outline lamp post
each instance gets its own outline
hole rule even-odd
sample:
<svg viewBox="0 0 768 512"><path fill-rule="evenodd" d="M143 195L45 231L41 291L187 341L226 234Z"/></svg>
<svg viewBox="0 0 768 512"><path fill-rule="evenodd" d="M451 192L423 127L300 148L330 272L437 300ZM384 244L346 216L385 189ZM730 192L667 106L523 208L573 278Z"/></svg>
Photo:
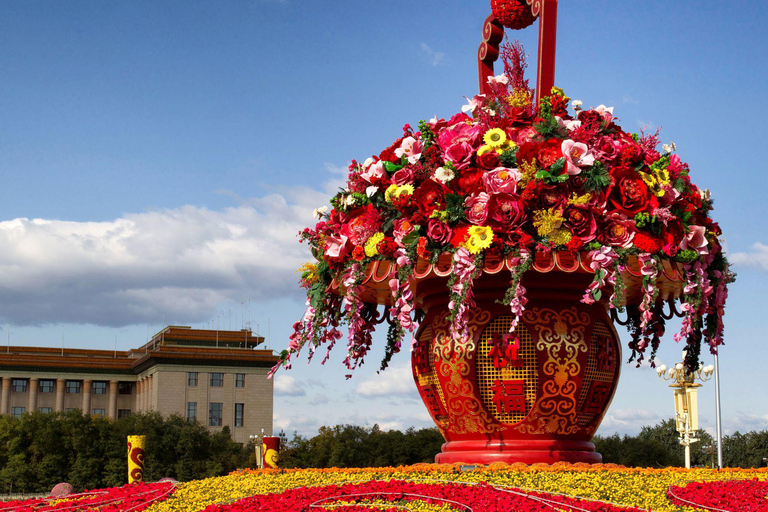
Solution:
<svg viewBox="0 0 768 512"><path fill-rule="evenodd" d="M667 366L663 365L657 368L657 373L660 379L672 382L670 386L674 391L676 415L676 427L679 434L679 443L685 447L685 462L686 468L690 469L690 445L699 441L698 434L698 419L697 390L702 385L695 382L698 380L704 382L709 380L714 372L714 367L710 365L704 366L700 364L698 368L693 371L688 371L682 363L678 363L667 372ZM685 358L685 351L683 351L683 361Z"/></svg>
<svg viewBox="0 0 768 512"><path fill-rule="evenodd" d="M256 459L257 461L257 468L263 468L262 443L261 438L263 436L257 435L250 435L249 437L252 442L254 442Z"/></svg>

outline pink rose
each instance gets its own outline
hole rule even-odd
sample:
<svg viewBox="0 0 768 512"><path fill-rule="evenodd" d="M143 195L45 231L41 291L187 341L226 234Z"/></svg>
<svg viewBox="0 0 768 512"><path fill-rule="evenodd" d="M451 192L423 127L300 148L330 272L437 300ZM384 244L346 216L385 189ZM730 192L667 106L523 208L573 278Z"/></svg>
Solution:
<svg viewBox="0 0 768 512"><path fill-rule="evenodd" d="M599 138L593 147L593 151L598 159L607 163L613 162L619 155L621 144L610 137L606 136Z"/></svg>
<svg viewBox="0 0 768 512"><path fill-rule="evenodd" d="M428 224L427 231L427 237L437 243L444 244L448 243L451 239L453 233L450 227L444 222L435 219L431 219Z"/></svg>
<svg viewBox="0 0 768 512"><path fill-rule="evenodd" d="M628 218L622 213L615 212L607 217L605 226L601 231L599 238L602 243L613 246L625 248L631 247L635 235L636 229L634 221Z"/></svg>
<svg viewBox="0 0 768 512"><path fill-rule="evenodd" d="M333 236L327 236L325 239L326 250L325 251L325 255L331 258L340 258L347 254L350 250L348 237L341 235L339 237Z"/></svg>
<svg viewBox="0 0 768 512"><path fill-rule="evenodd" d="M407 166L393 173L391 180L394 184L398 185L413 184L415 177L412 167Z"/></svg>
<svg viewBox="0 0 768 512"><path fill-rule="evenodd" d="M483 181L487 191L493 194L505 193L512 194L516 192L516 187L517 183L521 177L521 173L516 169L512 169L499 167L491 171L487 172L483 175Z"/></svg>
<svg viewBox="0 0 768 512"><path fill-rule="evenodd" d="M688 249L697 251L698 254L703 255L708 254L709 251L707 247L708 242L705 236L706 229L704 226L690 225L688 228L688 232L682 240L679 247L684 250Z"/></svg>
<svg viewBox="0 0 768 512"><path fill-rule="evenodd" d="M402 239L413 231L414 227L410 222L404 219L400 218L393 221L393 236L396 243L402 247L403 246Z"/></svg>
<svg viewBox="0 0 768 512"><path fill-rule="evenodd" d="M474 150L470 144L466 142L460 142L449 147L445 152L445 157L446 161L450 161L457 169L462 170L470 166L473 153L474 155Z"/></svg>
<svg viewBox="0 0 768 512"><path fill-rule="evenodd" d="M565 210L564 215L566 223L570 228L574 236L578 237L583 243L587 243L591 241L596 237L597 223L592 212L588 206L571 206Z"/></svg>
<svg viewBox="0 0 768 512"><path fill-rule="evenodd" d="M461 143L466 143L473 147L477 147L481 138L480 128L476 126L466 124L465 122L461 122L441 131L438 136L438 145L445 151L452 146Z"/></svg>
<svg viewBox="0 0 768 512"><path fill-rule="evenodd" d="M486 220L488 215L488 211L487 207L490 196L486 192L481 192L478 194L470 196L465 200L464 206L465 204L467 218L472 225L485 225Z"/></svg>

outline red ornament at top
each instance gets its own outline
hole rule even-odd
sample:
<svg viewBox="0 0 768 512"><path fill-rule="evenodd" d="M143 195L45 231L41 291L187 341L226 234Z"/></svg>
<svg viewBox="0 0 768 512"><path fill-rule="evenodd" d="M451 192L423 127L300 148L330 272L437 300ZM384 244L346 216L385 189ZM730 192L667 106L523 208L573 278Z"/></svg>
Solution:
<svg viewBox="0 0 768 512"><path fill-rule="evenodd" d="M491 0L491 6L493 14L498 21L505 27L515 30L523 29L533 24L536 18L532 13L531 6L524 0Z"/></svg>

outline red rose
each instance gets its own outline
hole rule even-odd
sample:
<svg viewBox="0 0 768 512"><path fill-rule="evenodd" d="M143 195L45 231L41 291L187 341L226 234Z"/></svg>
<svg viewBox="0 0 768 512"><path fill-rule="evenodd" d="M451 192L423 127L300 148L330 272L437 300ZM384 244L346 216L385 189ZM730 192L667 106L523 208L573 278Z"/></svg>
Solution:
<svg viewBox="0 0 768 512"><path fill-rule="evenodd" d="M500 160L498 155L495 151L491 151L477 157L476 161L479 168L485 170L491 170L495 169L501 165Z"/></svg>
<svg viewBox="0 0 768 512"><path fill-rule="evenodd" d="M448 190L445 186L433 180L426 180L416 189L413 195L413 201L416 203L419 213L427 220L435 210L444 210L446 206L445 199L445 195Z"/></svg>
<svg viewBox="0 0 768 512"><path fill-rule="evenodd" d="M596 237L597 223L591 210L586 206L571 206L565 210L564 215L566 224L574 235L574 239L578 238L583 244L591 241Z"/></svg>
<svg viewBox="0 0 768 512"><path fill-rule="evenodd" d="M623 213L631 217L640 212L649 212L658 207L658 200L655 195L650 192L647 186L635 170L628 167L618 167L611 170L612 182L608 191L608 197L610 202L618 212Z"/></svg>
<svg viewBox="0 0 768 512"><path fill-rule="evenodd" d="M517 228L524 222L525 218L524 208L519 198L510 194L502 193L500 194L492 194L488 202L488 216L491 226L496 230L504 232Z"/></svg>
<svg viewBox="0 0 768 512"><path fill-rule="evenodd" d="M427 233L428 238L440 244L447 244L451 239L452 235L452 231L447 223L435 219L431 219L428 224Z"/></svg>
<svg viewBox="0 0 768 512"><path fill-rule="evenodd" d="M516 155L518 163L525 162L531 162L538 158L538 144L531 142L526 142L521 144Z"/></svg>
<svg viewBox="0 0 768 512"><path fill-rule="evenodd" d="M545 167L549 167L555 163L559 158L563 157L561 146L561 141L553 138L547 140L539 146L537 162Z"/></svg>
<svg viewBox="0 0 768 512"><path fill-rule="evenodd" d="M535 205L535 209L539 209L560 208L565 206L567 200L566 189L552 185L547 185L540 181L536 181Z"/></svg>

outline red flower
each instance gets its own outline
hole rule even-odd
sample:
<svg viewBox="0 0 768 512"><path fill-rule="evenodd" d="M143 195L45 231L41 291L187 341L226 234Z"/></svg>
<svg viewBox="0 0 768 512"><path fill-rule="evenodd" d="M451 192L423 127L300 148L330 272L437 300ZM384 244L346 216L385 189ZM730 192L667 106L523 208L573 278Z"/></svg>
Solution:
<svg viewBox="0 0 768 512"><path fill-rule="evenodd" d="M617 167L611 171L612 179L612 184L609 188L608 192L609 200L616 210L631 217L640 212L650 212L658 206L658 199L649 191L647 186L635 170L628 167Z"/></svg>
<svg viewBox="0 0 768 512"><path fill-rule="evenodd" d="M380 160L394 163L398 163L402 160L395 155L395 150L401 146L402 142L408 135L404 135L404 136L395 141L393 144L381 152L379 156Z"/></svg>
<svg viewBox="0 0 768 512"><path fill-rule="evenodd" d="M445 195L448 190L445 186L433 180L426 180L417 188L413 195L413 201L416 203L419 213L427 220L435 210L444 210L446 206L445 199Z"/></svg>
<svg viewBox="0 0 768 512"><path fill-rule="evenodd" d="M457 179L451 181L454 186L457 192L466 195L476 194L485 191L485 187L482 178L484 173L482 171L475 169L469 169L471 170L466 170L460 173Z"/></svg>
<svg viewBox="0 0 768 512"><path fill-rule="evenodd" d="M378 231L381 225L380 213L371 203L366 206L356 209L348 214L347 221L342 225L341 233L349 238L354 245L363 245L368 238Z"/></svg>
<svg viewBox="0 0 768 512"><path fill-rule="evenodd" d="M537 160L542 166L549 167L555 163L559 158L563 157L561 146L561 142L557 139L553 138L547 140L539 146L538 154L538 158Z"/></svg>
<svg viewBox="0 0 768 512"><path fill-rule="evenodd" d="M523 29L531 25L537 19L533 15L530 7L525 0L491 0L491 6L493 14L500 23L506 27L515 30Z"/></svg>
<svg viewBox="0 0 768 512"><path fill-rule="evenodd" d="M377 248L379 253L384 256L390 257L394 254L398 247L395 241L391 237L387 237L377 244Z"/></svg>
<svg viewBox="0 0 768 512"><path fill-rule="evenodd" d="M417 253L421 258L427 259L431 256L429 252L426 248L428 240L424 237L420 237L417 244Z"/></svg>
<svg viewBox="0 0 768 512"><path fill-rule="evenodd" d="M365 258L365 251L363 246L355 246L354 250L353 248L352 256L355 260L360 261Z"/></svg>
<svg viewBox="0 0 768 512"><path fill-rule="evenodd" d="M457 228L453 230L453 235L451 239L451 245L455 247L459 247L466 242L469 236L468 234L469 226L463 226Z"/></svg>
<svg viewBox="0 0 768 512"><path fill-rule="evenodd" d="M564 217L567 225L570 229L574 236L573 240L578 239L582 245L593 240L596 236L597 227L597 223L591 210L587 207L572 206L566 209L564 213Z"/></svg>
<svg viewBox="0 0 768 512"><path fill-rule="evenodd" d="M635 234L633 243L641 252L645 253L654 254L660 251L662 247L662 243L659 238L644 232L640 231Z"/></svg>
<svg viewBox="0 0 768 512"><path fill-rule="evenodd" d="M490 225L496 230L506 232L520 226L524 222L525 218L524 208L518 197L508 194L503 193L491 195L488 204L488 216Z"/></svg>
<svg viewBox="0 0 768 512"><path fill-rule="evenodd" d="M493 170L501 165L500 160L498 155L495 151L491 151L477 157L476 161L479 168L485 170Z"/></svg>

